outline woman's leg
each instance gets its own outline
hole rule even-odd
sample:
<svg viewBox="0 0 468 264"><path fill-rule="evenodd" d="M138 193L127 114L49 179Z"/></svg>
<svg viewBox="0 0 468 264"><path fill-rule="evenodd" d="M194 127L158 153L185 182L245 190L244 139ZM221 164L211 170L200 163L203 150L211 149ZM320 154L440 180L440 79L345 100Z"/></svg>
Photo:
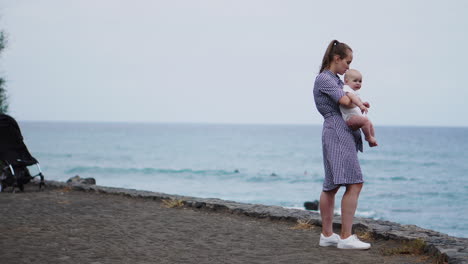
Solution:
<svg viewBox="0 0 468 264"><path fill-rule="evenodd" d="M360 192L364 183L359 183L357 184L351 184L346 186L346 190L343 196L341 204L341 217L342 221L341 234L341 238L344 239L352 235L352 226L355 213Z"/></svg>
<svg viewBox="0 0 468 264"><path fill-rule="evenodd" d="M319 204L322 222L322 232L325 236L330 237L333 233L333 220L334 210L335 196L339 188L338 186L337 188L329 191L322 191Z"/></svg>

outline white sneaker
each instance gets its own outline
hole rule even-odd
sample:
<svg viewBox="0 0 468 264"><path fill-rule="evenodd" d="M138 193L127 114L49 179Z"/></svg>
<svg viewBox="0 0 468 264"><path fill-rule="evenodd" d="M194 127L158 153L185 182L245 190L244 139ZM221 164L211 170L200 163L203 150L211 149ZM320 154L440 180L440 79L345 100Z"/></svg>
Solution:
<svg viewBox="0 0 468 264"><path fill-rule="evenodd" d="M337 247L341 249L368 249L371 247L370 243L367 243L360 241L356 235L352 235L345 239L342 239L340 238L337 244Z"/></svg>
<svg viewBox="0 0 468 264"><path fill-rule="evenodd" d="M339 240L340 240L340 236L338 234L334 233L330 236L328 237L325 236L321 233L320 237L319 246L325 247L330 246L336 246Z"/></svg>

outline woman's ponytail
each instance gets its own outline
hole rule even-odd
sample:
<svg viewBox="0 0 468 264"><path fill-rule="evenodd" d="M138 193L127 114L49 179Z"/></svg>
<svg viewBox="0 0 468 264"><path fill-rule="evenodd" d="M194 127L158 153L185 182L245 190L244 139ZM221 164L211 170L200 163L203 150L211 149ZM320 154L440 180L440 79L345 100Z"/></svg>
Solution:
<svg viewBox="0 0 468 264"><path fill-rule="evenodd" d="M332 40L329 44L327 48L323 58L322 63L320 70L320 73L329 68L334 56L337 55L342 59L346 58L348 50L352 52L352 50L347 44L339 42L338 40Z"/></svg>

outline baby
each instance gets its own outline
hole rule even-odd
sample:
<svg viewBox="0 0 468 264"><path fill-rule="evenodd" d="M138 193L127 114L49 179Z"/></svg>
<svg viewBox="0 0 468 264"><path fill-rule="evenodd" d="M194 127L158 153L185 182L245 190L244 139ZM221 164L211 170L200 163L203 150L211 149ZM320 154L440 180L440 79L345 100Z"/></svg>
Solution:
<svg viewBox="0 0 468 264"><path fill-rule="evenodd" d="M374 130L373 125L369 119L365 115L368 111L370 104L367 102L362 102L357 91L360 90L362 81L362 76L360 72L353 69L349 69L345 74L344 78L345 86L344 84L343 89L356 107L352 108L347 108L340 105L340 109L344 120L345 120L348 127L354 130L361 128L365 136L365 140L368 141L370 147L374 147L378 145L374 134Z"/></svg>

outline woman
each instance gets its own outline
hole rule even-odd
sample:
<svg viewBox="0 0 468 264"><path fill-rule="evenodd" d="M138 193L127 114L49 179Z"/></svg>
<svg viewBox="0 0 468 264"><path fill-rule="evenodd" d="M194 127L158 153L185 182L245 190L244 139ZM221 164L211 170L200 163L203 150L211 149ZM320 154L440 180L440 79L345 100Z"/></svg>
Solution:
<svg viewBox="0 0 468 264"><path fill-rule="evenodd" d="M349 98L342 89L343 83L337 74L343 75L348 70L353 58L352 49L347 45L334 39L328 46L323 59L321 68L314 85L314 97L317 109L324 118L322 137L322 142L325 176L322 192L320 198L320 210L322 221L322 230L319 246L336 246L343 249L369 249L370 245L359 240L356 235L352 235L352 225L359 195L363 185L363 179L357 155L358 150L362 151L362 142L360 130L351 130L343 119L339 107L341 105L350 108L354 106ZM343 196L341 204L341 213L342 223L340 235L333 233L332 224L333 220L335 196L340 186L346 186L346 190Z"/></svg>

